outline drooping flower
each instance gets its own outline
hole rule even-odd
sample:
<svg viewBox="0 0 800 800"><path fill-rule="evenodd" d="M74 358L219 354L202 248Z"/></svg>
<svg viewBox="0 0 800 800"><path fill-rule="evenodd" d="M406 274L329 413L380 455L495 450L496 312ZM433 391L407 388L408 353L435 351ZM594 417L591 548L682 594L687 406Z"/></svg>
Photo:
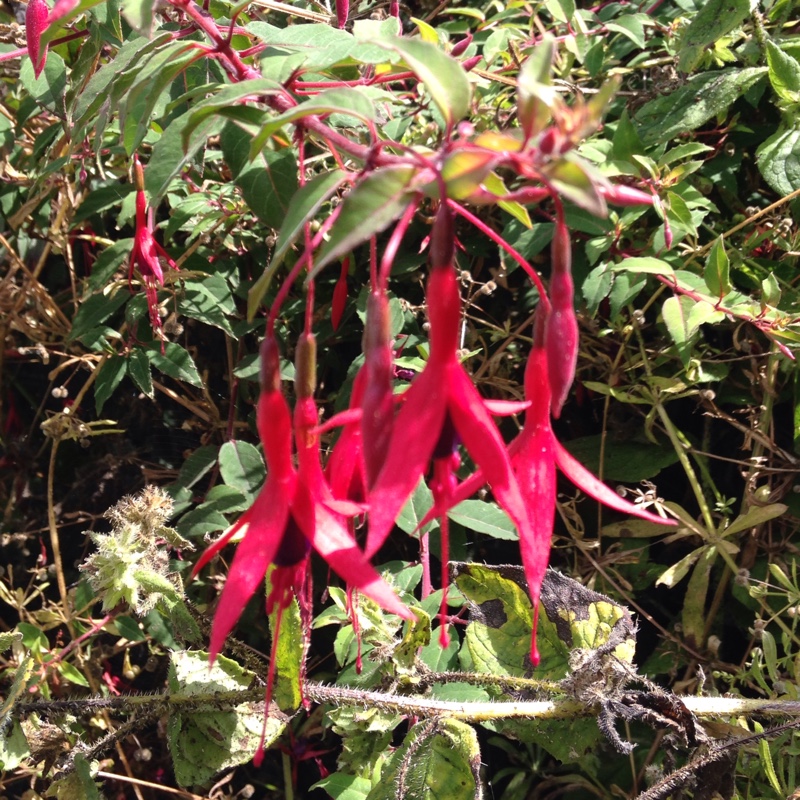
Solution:
<svg viewBox="0 0 800 800"><path fill-rule="evenodd" d="M28 52L34 68L34 74L37 80L45 66L47 54L47 45L42 49L41 44L41 37L48 24L49 8L45 0L29 0L26 12L26 41Z"/></svg>
<svg viewBox="0 0 800 800"><path fill-rule="evenodd" d="M369 557L379 549L392 529L396 517L432 461L443 462L435 468L438 486L449 485L442 468L453 469L459 443L463 444L490 483L495 497L524 536L530 536L529 520L505 445L486 405L458 358L461 322L461 300L454 268L454 239L452 211L443 203L438 212L431 239L431 267L426 294L430 324L430 352L425 367L404 395L402 407L395 419L383 465L369 494L369 525L366 553Z"/></svg>
<svg viewBox="0 0 800 800"><path fill-rule="evenodd" d="M158 287L164 285L164 277L160 259L164 259L171 269L178 269L176 264L153 236L153 225L152 210L148 213L144 187L144 178L142 168L137 156L134 165L134 171L136 190L136 211L134 245L130 257L128 279L130 287L135 267L139 270L147 299L149 318L154 332L161 341L162 353L164 349L164 343L158 299Z"/></svg>
<svg viewBox="0 0 800 800"><path fill-rule="evenodd" d="M411 613L370 564L346 529L325 481L319 460L318 436L310 431L316 423L316 410L301 398L296 406L296 427L304 431L304 439L297 442L299 467L295 468L292 459L292 416L281 388L278 348L274 338L267 337L262 345L262 389L257 408L257 422L267 468L267 479L254 503L228 531L206 550L194 569L194 575L237 534L242 533L214 619L210 645L212 659L220 651L226 638L263 579L271 562L277 567L272 576L273 591L268 600L268 609L285 607L289 601L298 566L304 564L311 548L319 553L340 577L387 610L409 620Z"/></svg>
<svg viewBox="0 0 800 800"><path fill-rule="evenodd" d="M527 362L524 381L525 397L529 402L522 431L508 447L512 466L530 518L528 532L519 531L521 557L534 613L531 652L532 663L537 665L539 658L536 642L536 624L538 616L540 591L548 563L556 509L556 468L560 469L575 485L595 500L621 513L633 515L656 523L672 526L676 522L661 517L624 499L595 476L566 450L553 433L550 420L552 391L550 387L548 357L544 343L547 329L547 313L541 305L534 324L533 345ZM451 507L473 495L487 480L483 471L479 469L452 491ZM421 522L422 527L438 514L432 509Z"/></svg>

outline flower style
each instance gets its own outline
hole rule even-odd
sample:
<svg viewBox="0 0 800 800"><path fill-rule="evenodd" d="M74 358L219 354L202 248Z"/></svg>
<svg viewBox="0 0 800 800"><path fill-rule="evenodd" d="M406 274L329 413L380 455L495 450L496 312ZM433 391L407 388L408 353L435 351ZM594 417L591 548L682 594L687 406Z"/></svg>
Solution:
<svg viewBox="0 0 800 800"><path fill-rule="evenodd" d="M136 191L136 212L134 245L130 256L128 280L130 288L134 268L138 268L145 290L148 306L149 318L154 332L159 336L163 354L164 346L161 318L159 314L158 286L164 286L164 276L160 261L161 257L173 269L178 269L176 264L154 238L153 231L152 210L148 213L144 189L144 180L142 167L136 156L134 168Z"/></svg>

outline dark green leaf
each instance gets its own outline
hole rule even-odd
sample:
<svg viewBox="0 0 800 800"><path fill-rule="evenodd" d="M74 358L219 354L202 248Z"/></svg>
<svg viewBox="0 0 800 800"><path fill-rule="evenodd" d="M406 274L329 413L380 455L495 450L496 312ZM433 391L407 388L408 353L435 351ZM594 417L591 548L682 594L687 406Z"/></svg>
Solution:
<svg viewBox="0 0 800 800"><path fill-rule="evenodd" d="M750 0L706 0L698 6L698 12L694 14L688 27L681 33L678 66L684 72L692 72L700 62L708 46L713 44L742 23L750 14Z"/></svg>
<svg viewBox="0 0 800 800"><path fill-rule="evenodd" d="M69 342L79 338L111 317L128 300L130 296L127 290L120 290L109 296L102 294L92 295L81 303L77 313L74 318L72 328L66 339Z"/></svg>
<svg viewBox="0 0 800 800"><path fill-rule="evenodd" d="M691 77L685 85L673 92L646 103L636 114L634 119L639 124L639 134L646 146L667 140L686 132L696 130L714 116L727 109L742 95L764 77L767 71L766 67L719 70Z"/></svg>
<svg viewBox="0 0 800 800"><path fill-rule="evenodd" d="M769 68L769 77L773 88L780 98L788 103L797 103L800 99L800 63L794 58L786 53L774 42L767 41L767 60Z"/></svg>
<svg viewBox="0 0 800 800"><path fill-rule="evenodd" d="M239 490L252 501L264 482L265 470L263 459L257 448L247 442L241 441L228 441L219 450L219 465L221 475L226 484Z"/></svg>
<svg viewBox="0 0 800 800"><path fill-rule="evenodd" d="M793 127L780 129L760 145L756 152L758 166L762 175L771 188L780 195L784 196L790 194L800 188L800 123L794 122Z"/></svg>
<svg viewBox="0 0 800 800"><path fill-rule="evenodd" d="M131 351L128 358L127 368L128 374L137 387L148 397L152 398L154 395L150 364L150 360L145 352L138 348Z"/></svg>
<svg viewBox="0 0 800 800"><path fill-rule="evenodd" d="M165 346L165 351L163 355L158 344L150 345L145 351L151 365L166 375L180 381L184 381L198 387L202 385L202 380L191 356L184 348L175 343L167 342Z"/></svg>
<svg viewBox="0 0 800 800"><path fill-rule="evenodd" d="M100 417L103 406L119 385L126 373L127 361L123 356L113 355L107 359L99 369L94 388L96 414Z"/></svg>

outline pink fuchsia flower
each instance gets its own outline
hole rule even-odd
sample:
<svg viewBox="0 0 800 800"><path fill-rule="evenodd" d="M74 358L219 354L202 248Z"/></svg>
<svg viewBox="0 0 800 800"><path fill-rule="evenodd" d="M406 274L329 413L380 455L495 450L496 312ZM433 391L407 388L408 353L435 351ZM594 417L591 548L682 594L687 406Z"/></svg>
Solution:
<svg viewBox="0 0 800 800"><path fill-rule="evenodd" d="M430 244L431 266L426 293L430 326L430 354L425 367L404 395L402 407L395 420L383 465L369 494L369 525L366 553L369 557L379 549L392 529L396 517L433 460L442 463L435 466L437 486L445 490L450 484L445 471L452 471L457 459L457 448L460 441L481 469L497 500L524 536L531 536L529 519L504 443L487 407L458 358L461 323L461 300L454 269L454 238L452 212L444 203L438 211ZM443 535L443 589L446 584L446 535Z"/></svg>
<svg viewBox="0 0 800 800"><path fill-rule="evenodd" d="M130 287L135 267L138 268L146 293L150 321L154 332L161 340L162 353L164 348L161 318L159 312L158 287L164 285L164 278L160 258L164 260L172 269L178 269L177 265L153 237L153 225L152 210L148 213L144 189L144 180L142 167L136 156L134 168L136 191L136 211L134 245L130 256L128 279Z"/></svg>
<svg viewBox="0 0 800 800"><path fill-rule="evenodd" d="M595 500L617 511L669 526L676 524L625 500L601 481L568 452L555 436L550 423L551 393L549 378L548 356L544 344L548 313L540 306L534 326L534 340L525 371L525 398L529 402L522 431L508 448L514 472L530 517L527 536L520 531L520 552L534 613L531 649L531 660L535 666L540 659L536 645L536 631L541 588L549 559L556 504L556 468L560 469L571 482ZM451 503L456 504L472 496L486 481L483 471L479 469L452 492ZM433 509L422 521L423 526L435 516Z"/></svg>
<svg viewBox="0 0 800 800"><path fill-rule="evenodd" d="M299 469L295 469L292 458L292 416L281 389L278 350L276 341L268 336L262 345L262 389L257 408L257 422L267 468L267 479L254 503L228 531L205 551L195 567L194 575L237 534L242 533L214 619L210 647L212 659L222 648L224 641L263 579L270 564L277 566L272 577L273 590L267 601L268 611L288 605L297 577L297 567L304 566L310 549L317 551L344 580L387 610L409 620L411 613L369 563L348 532L337 509L337 504L325 483L319 460L318 434L312 432L318 417L305 398L299 398L295 413L295 425L303 438L297 442Z"/></svg>
<svg viewBox="0 0 800 800"><path fill-rule="evenodd" d="M45 0L29 0L26 12L26 41L28 52L33 65L35 77L38 79L45 66L47 53L47 45L41 48L41 37L48 24L49 8Z"/></svg>

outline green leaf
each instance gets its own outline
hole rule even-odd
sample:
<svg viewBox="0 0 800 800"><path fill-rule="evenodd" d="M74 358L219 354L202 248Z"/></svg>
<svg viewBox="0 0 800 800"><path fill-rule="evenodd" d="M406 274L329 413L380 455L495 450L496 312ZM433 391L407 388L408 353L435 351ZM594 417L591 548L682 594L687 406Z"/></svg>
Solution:
<svg viewBox="0 0 800 800"><path fill-rule="evenodd" d="M153 9L155 5L154 0L123 0L121 5L122 13L126 20L134 30L146 36L150 34L153 23Z"/></svg>
<svg viewBox="0 0 800 800"><path fill-rule="evenodd" d="M480 784L477 774L480 763L480 751L476 733L471 726L456 720L444 720L433 726L428 722L420 722L409 731L402 746L394 752L381 773L381 779L368 796L368 800L393 800L400 795L406 800L475 800L481 796Z"/></svg>
<svg viewBox="0 0 800 800"><path fill-rule="evenodd" d="M288 123L313 115L341 114L365 123L376 121L376 113L374 105L365 93L353 88L343 87L322 91L283 113L275 116L262 126L252 141L249 151L249 157L252 161L266 145L270 137Z"/></svg>
<svg viewBox="0 0 800 800"><path fill-rule="evenodd" d="M209 138L220 134L226 122L222 116L213 115L205 118L192 131L188 137L183 134L192 119L192 110L170 122L154 146L145 173L145 184L150 197L151 205L158 205L168 190L174 178L179 175L194 158L197 152L206 145Z"/></svg>
<svg viewBox="0 0 800 800"><path fill-rule="evenodd" d="M162 95L176 77L182 73L197 56L197 51L189 46L183 41L179 40L159 49L139 71L133 84L123 97L120 107L120 121L123 143L128 155L131 156L143 140L150 124L151 116L162 99Z"/></svg>
<svg viewBox="0 0 800 800"><path fill-rule="evenodd" d="M407 65L425 86L445 120L449 128L468 114L471 100L471 85L466 73L458 62L433 44L419 40L394 38L375 42L400 54Z"/></svg>
<svg viewBox="0 0 800 800"><path fill-rule="evenodd" d="M234 175L235 184L239 187L248 206L262 222L277 229L288 212L290 199L297 189L297 160L291 148L279 150L260 150L253 155L255 162L250 164L251 135L237 124L230 122L222 130L220 142L224 156Z"/></svg>
<svg viewBox="0 0 800 800"><path fill-rule="evenodd" d="M544 36L523 64L518 75L518 116L526 137L535 136L544 129L551 117L551 110L559 103L557 93L552 86L552 73L554 54L554 42L552 36Z"/></svg>
<svg viewBox="0 0 800 800"><path fill-rule="evenodd" d="M757 164L762 175L771 188L780 195L785 196L790 194L800 188L800 123L795 122L791 128L781 128L760 145L756 151Z"/></svg>
<svg viewBox="0 0 800 800"><path fill-rule="evenodd" d="M678 66L682 72L692 72L699 64L707 48L740 25L750 14L750 0L706 0L698 6L698 12L694 14L688 27L681 33Z"/></svg>
<svg viewBox="0 0 800 800"><path fill-rule="evenodd" d="M365 778L340 772L335 772L312 785L311 790L322 789L335 800L365 800L372 787L372 782Z"/></svg>
<svg viewBox="0 0 800 800"><path fill-rule="evenodd" d="M190 540L194 540L202 537L209 533L226 530L230 525L228 519L216 508L203 504L191 510L180 519L176 526L180 535Z"/></svg>
<svg viewBox="0 0 800 800"><path fill-rule="evenodd" d="M777 45L770 39L767 43L767 60L771 85L778 96L787 103L797 103L800 99L800 63Z"/></svg>
<svg viewBox="0 0 800 800"><path fill-rule="evenodd" d="M72 327L66 339L67 343L79 338L110 318L131 297L126 290L116 292L110 295L102 294L95 294L82 301L73 321Z"/></svg>
<svg viewBox="0 0 800 800"><path fill-rule="evenodd" d="M92 265L92 273L88 283L90 289L96 291L105 286L111 279L121 265L129 260L134 240L130 238L120 240L103 250L97 257Z"/></svg>
<svg viewBox="0 0 800 800"><path fill-rule="evenodd" d="M152 399L154 395L150 364L150 360L145 352L138 348L131 351L128 357L127 364L127 371L129 376L137 387L148 397Z"/></svg>
<svg viewBox="0 0 800 800"><path fill-rule="evenodd" d="M721 234L714 242L707 256L704 274L705 281L711 294L721 298L731 291L729 259L725 250L723 238Z"/></svg>
<svg viewBox="0 0 800 800"><path fill-rule="evenodd" d="M787 505L780 503L774 503L764 506L756 506L749 508L745 514L739 516L726 528L722 531L722 535L726 537L734 533L738 533L764 524L783 515L788 509Z"/></svg>
<svg viewBox="0 0 800 800"><path fill-rule="evenodd" d="M676 347L684 366L688 366L691 355L691 346L698 327L690 323L689 314L696 304L695 300L685 296L672 296L665 301L662 307L662 315L668 331Z"/></svg>
<svg viewBox="0 0 800 800"><path fill-rule="evenodd" d="M112 355L99 369L94 388L96 415L100 416L103 407L125 376L127 367L127 361L123 356Z"/></svg>
<svg viewBox="0 0 800 800"><path fill-rule="evenodd" d="M184 295L180 298L179 305L180 313L207 324L213 325L224 331L233 338L237 338L229 320L236 312L236 308L229 285L221 275L212 275L200 281L188 280L184 283Z"/></svg>
<svg viewBox="0 0 800 800"><path fill-rule="evenodd" d="M273 700L283 712L292 713L298 709L302 701L301 683L304 670L305 644L304 630L299 607L297 600L293 597L288 606L272 613L268 619L273 637L280 618L277 643L272 651L276 660L276 667ZM267 597L272 589L270 578L275 569L271 569L267 577Z"/></svg>
<svg viewBox="0 0 800 800"><path fill-rule="evenodd" d="M20 766L30 754L28 743L21 727L19 719L14 719L6 730L0 733L0 770L10 772Z"/></svg>
<svg viewBox="0 0 800 800"><path fill-rule="evenodd" d="M266 472L263 459L258 449L248 442L234 440L224 443L219 452L219 463L220 473L226 484L239 490L252 502L263 484Z"/></svg>
<svg viewBox="0 0 800 800"><path fill-rule="evenodd" d="M187 149L195 130L210 117L217 116L220 111L240 104L242 100L250 98L257 100L266 95L273 95L282 91L283 87L276 81L266 78L247 79L234 84L221 86L217 92L194 106L188 114L186 123L181 132L183 140L184 149Z"/></svg>
<svg viewBox="0 0 800 800"><path fill-rule="evenodd" d="M764 77L767 71L766 67L718 70L698 75L689 79L685 85L673 92L646 103L636 114L634 118L639 125L639 134L645 145L652 145L669 140L685 132L696 130L714 116L726 110L742 95Z"/></svg>
<svg viewBox="0 0 800 800"><path fill-rule="evenodd" d="M396 525L407 534L419 535L418 525L433 506L433 496L424 479L420 479L412 494L402 508L396 520ZM423 528L422 533L430 530L438 524L434 520Z"/></svg>
<svg viewBox="0 0 800 800"><path fill-rule="evenodd" d="M763 279L761 283L762 299L762 304L775 307L779 304L782 293L780 285L774 273L770 272L767 278Z"/></svg>
<svg viewBox="0 0 800 800"><path fill-rule="evenodd" d="M623 272L642 273L662 275L674 277L674 270L666 261L653 257L634 257L625 259L620 263L611 265L611 270L615 272Z"/></svg>
<svg viewBox="0 0 800 800"><path fill-rule="evenodd" d="M67 79L65 62L58 53L50 51L47 57L44 69L40 74L37 80L34 76L33 65L29 58L23 58L19 71L19 80L26 92L49 111L63 118L65 113L65 95L67 87Z"/></svg>
<svg viewBox="0 0 800 800"><path fill-rule="evenodd" d="M523 581L521 567L487 567L476 564L455 564L454 569L456 585L466 598L471 618L465 637L465 645L472 660L475 671L498 675L526 677L531 669L530 654L532 623L532 608L527 593L519 581ZM541 657L536 676L557 680L565 676L568 669L568 649L559 639L554 627L541 617L537 642Z"/></svg>
<svg viewBox="0 0 800 800"><path fill-rule="evenodd" d="M78 685L89 688L89 683L85 676L75 667L71 664L62 660L58 665L57 669L60 675L72 683Z"/></svg>
<svg viewBox="0 0 800 800"><path fill-rule="evenodd" d="M345 198L341 206L341 211L331 231L330 236L317 255L312 277L328 264L344 256L373 235L381 232L400 217L412 199L411 184L416 171L411 166L386 167L374 172L359 182Z"/></svg>
<svg viewBox="0 0 800 800"><path fill-rule="evenodd" d="M655 477L661 470L677 462L678 458L673 447L656 445L651 442L631 441L614 441L614 447L605 447L602 469L604 479L629 483L634 483ZM571 440L565 443L566 449L592 472L596 474L600 472L600 457L603 440L602 435L592 435Z"/></svg>
<svg viewBox="0 0 800 800"><path fill-rule="evenodd" d="M689 571L694 563L697 561L708 547L704 545L689 553L662 573L656 581L655 586L664 585L671 588L681 581Z"/></svg>
<svg viewBox="0 0 800 800"><path fill-rule="evenodd" d="M584 162L579 160L575 155L569 158L564 157L542 169L549 181L557 189L558 193L593 215L602 218L607 216L607 207L605 199L598 191L596 187L596 177L591 174L593 170Z"/></svg>
<svg viewBox="0 0 800 800"><path fill-rule="evenodd" d="M606 30L617 32L622 34L632 41L639 48L644 49L646 45L644 28L646 24L652 25L652 21L649 15L644 13L622 15L605 23Z"/></svg>
<svg viewBox="0 0 800 800"><path fill-rule="evenodd" d="M235 662L221 655L210 666L207 652L176 651L172 654L168 675L168 685L171 693L198 697L197 704L184 706L190 710L179 712L173 711L167 722L167 735L177 783L184 787L208 783L219 771L248 762L256 754L264 720L264 702L244 702L236 705L230 710L222 710L231 707L214 701L214 694L249 689L256 680L255 674L242 668ZM271 709L267 722L265 745L270 746L285 729L285 718L275 709Z"/></svg>
<svg viewBox="0 0 800 800"><path fill-rule="evenodd" d="M518 540L518 535L515 527L504 511L496 503L477 499L463 501L448 512L448 517L469 530L486 534L495 538L509 540Z"/></svg>
<svg viewBox="0 0 800 800"><path fill-rule="evenodd" d="M159 344L152 344L144 351L151 365L166 375L180 381L184 381L200 388L203 384L191 355L182 347L176 343L168 342L164 346L164 351L162 355Z"/></svg>
<svg viewBox="0 0 800 800"><path fill-rule="evenodd" d="M683 626L683 633L691 647L703 646L704 641L703 637L706 621L706 607L711 571L718 554L717 547L707 547L701 554L693 568L683 602L681 621Z"/></svg>
<svg viewBox="0 0 800 800"><path fill-rule="evenodd" d="M74 216L75 225L98 213L121 205L125 198L133 194L135 190L132 185L119 183L117 180L105 185L99 185L90 193L86 197L77 210Z"/></svg>

